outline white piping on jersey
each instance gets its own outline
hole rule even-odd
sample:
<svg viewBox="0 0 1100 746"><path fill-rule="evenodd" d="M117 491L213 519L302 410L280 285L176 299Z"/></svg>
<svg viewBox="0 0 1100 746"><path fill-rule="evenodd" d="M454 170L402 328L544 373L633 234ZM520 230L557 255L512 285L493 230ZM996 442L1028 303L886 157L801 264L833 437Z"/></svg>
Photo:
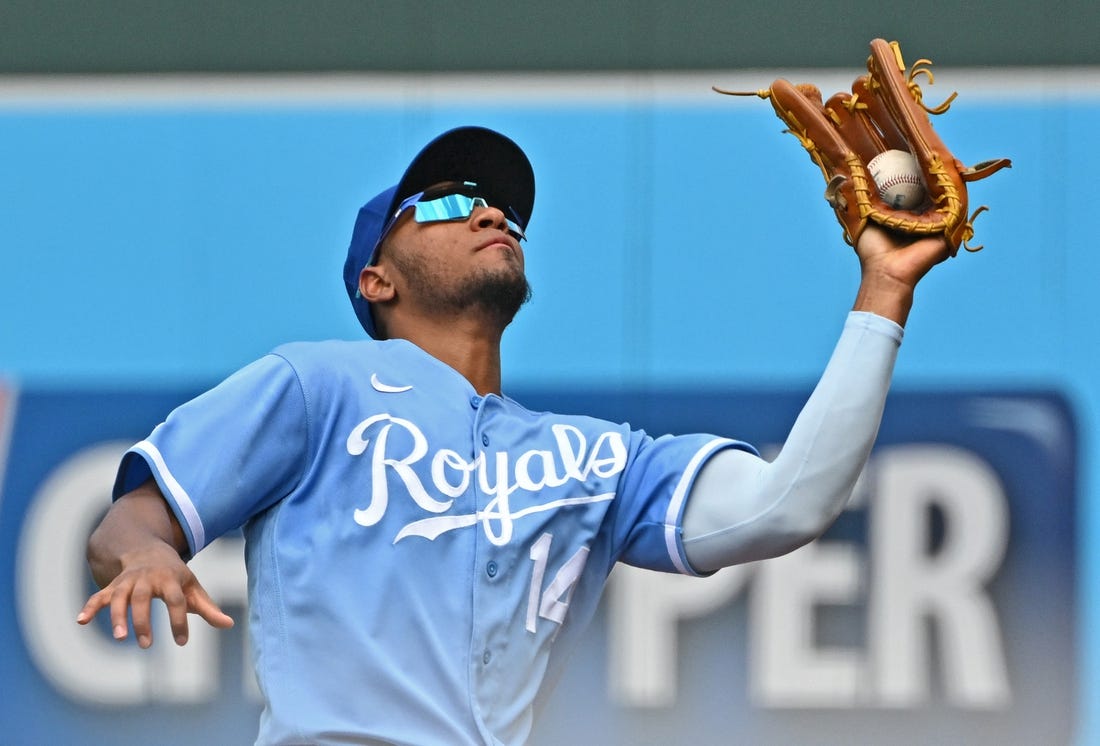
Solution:
<svg viewBox="0 0 1100 746"><path fill-rule="evenodd" d="M413 385L398 386L382 383L378 378L376 373L372 373L370 380L371 386L377 391L383 393L400 393L412 390Z"/></svg>
<svg viewBox="0 0 1100 746"><path fill-rule="evenodd" d="M680 526L681 509L696 474L704 460L721 447L736 443L730 439L716 438L705 445L694 455L685 468L675 489L669 504L665 522L665 537L666 547L670 558L679 573L690 575L699 574L685 564L679 552L677 537Z"/></svg>
<svg viewBox="0 0 1100 746"><path fill-rule="evenodd" d="M193 540L193 552L196 553L205 546L205 531L197 510L186 490L182 487L169 470L161 453L153 443L144 439L129 450L140 452L153 462L165 486L171 494L177 506L188 524Z"/></svg>
<svg viewBox="0 0 1100 746"><path fill-rule="evenodd" d="M445 532L475 525L479 520L487 523L495 519L506 519L510 521L527 515L569 506L609 501L615 498L615 493L605 493L597 495L560 499L532 506L507 514L492 510L480 511L470 514L430 517L409 523L398 533L393 542L395 544L402 539L411 536L420 536L432 541Z"/></svg>

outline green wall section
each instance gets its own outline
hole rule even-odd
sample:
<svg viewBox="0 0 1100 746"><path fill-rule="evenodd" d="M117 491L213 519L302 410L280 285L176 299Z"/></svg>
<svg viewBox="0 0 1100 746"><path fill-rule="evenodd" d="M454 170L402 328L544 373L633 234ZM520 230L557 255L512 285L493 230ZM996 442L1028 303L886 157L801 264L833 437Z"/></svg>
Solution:
<svg viewBox="0 0 1100 746"><path fill-rule="evenodd" d="M1100 25L1100 5L1092 0L887 3L854 0L809 3L804 0L777 0L755 4L713 0L597 3L581 0L532 3L498 0L471 3L340 0L151 1L5 0L0 5L0 74L59 73L346 71L521 70L675 70L768 67L849 67L866 52L867 41L877 36L900 40L908 56L930 57L937 65L980 66L1100 65L1100 46L1094 42Z"/></svg>

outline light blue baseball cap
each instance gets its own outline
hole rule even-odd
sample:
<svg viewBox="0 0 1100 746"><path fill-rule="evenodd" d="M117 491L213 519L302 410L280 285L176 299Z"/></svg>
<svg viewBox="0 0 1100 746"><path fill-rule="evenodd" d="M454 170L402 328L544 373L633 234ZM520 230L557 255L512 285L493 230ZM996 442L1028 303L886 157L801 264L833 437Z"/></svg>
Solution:
<svg viewBox="0 0 1100 746"><path fill-rule="evenodd" d="M449 130L428 143L414 158L396 186L385 189L362 206L358 213L343 270L344 282L356 316L369 336L377 337L369 303L359 295L359 277L362 270L373 258L395 211L403 200L437 183L451 181L475 183L491 204L507 207L510 217L525 231L533 208L535 189L533 169L527 157L517 144L502 134L483 127L467 126Z"/></svg>

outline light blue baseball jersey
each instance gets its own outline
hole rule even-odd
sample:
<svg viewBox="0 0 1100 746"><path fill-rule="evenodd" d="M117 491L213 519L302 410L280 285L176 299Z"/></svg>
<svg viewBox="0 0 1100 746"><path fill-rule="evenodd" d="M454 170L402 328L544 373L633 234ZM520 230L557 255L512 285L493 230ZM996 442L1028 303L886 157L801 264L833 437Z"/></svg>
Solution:
<svg viewBox="0 0 1100 746"><path fill-rule="evenodd" d="M522 743L529 734L535 702L594 613L606 579L617 561L657 570L690 574L679 534L685 498L701 465L713 452L744 443L706 435L652 437L625 426L587 417L531 412L505 396L479 396L463 376L405 340L289 344L281 347L175 411L122 459L115 497L154 476L187 535L192 554L228 531L244 526L250 602L250 632L257 675L265 700L259 744L383 742L417 744Z"/></svg>

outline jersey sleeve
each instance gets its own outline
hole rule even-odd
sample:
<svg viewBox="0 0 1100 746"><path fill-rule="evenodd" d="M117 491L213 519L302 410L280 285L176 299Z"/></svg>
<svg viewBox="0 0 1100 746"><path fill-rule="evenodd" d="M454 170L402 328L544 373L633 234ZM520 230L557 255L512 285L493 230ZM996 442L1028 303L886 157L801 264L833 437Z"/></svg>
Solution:
<svg viewBox="0 0 1100 746"><path fill-rule="evenodd" d="M631 459L622 479L612 515L615 543L618 548L619 561L647 569L696 575L687 560L683 545L681 524L686 498L702 466L715 453L728 448L736 448L756 453L752 446L740 441L701 434L653 438L643 433L635 433Z"/></svg>
<svg viewBox="0 0 1100 746"><path fill-rule="evenodd" d="M219 385L174 410L146 439L136 444L123 456L114 488L116 499L153 476L184 530L192 555L221 535L237 528L291 491L301 476L309 452L306 404L297 375L286 359L270 354L233 374Z"/></svg>

